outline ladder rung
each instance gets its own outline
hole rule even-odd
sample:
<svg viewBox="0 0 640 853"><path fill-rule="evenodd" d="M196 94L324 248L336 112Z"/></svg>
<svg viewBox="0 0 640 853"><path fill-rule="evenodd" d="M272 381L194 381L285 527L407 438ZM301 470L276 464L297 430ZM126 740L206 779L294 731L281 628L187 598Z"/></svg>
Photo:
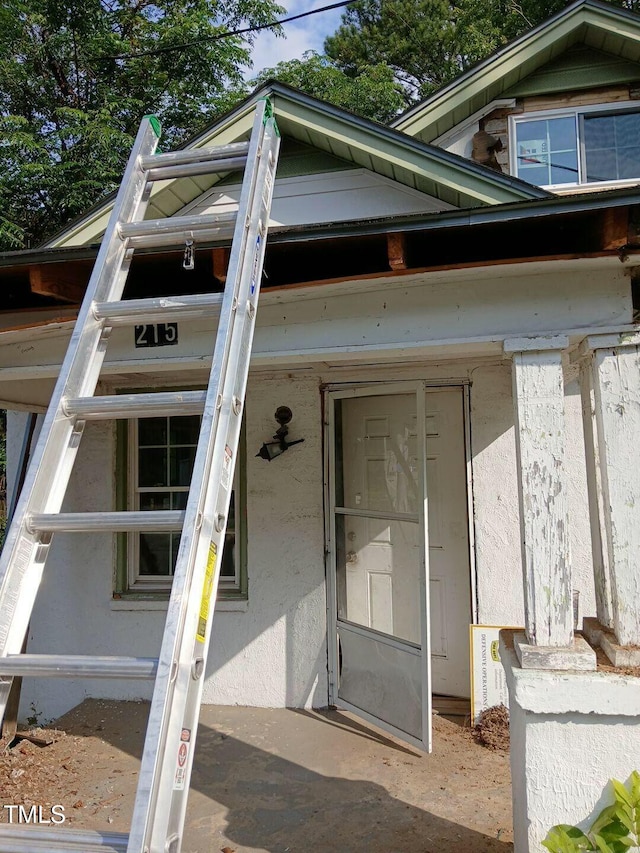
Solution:
<svg viewBox="0 0 640 853"><path fill-rule="evenodd" d="M128 326L149 323L159 323L187 319L196 319L202 317L219 317L223 297L222 293L150 298L111 302L95 303L93 310L94 316L100 320L104 319L111 326Z"/></svg>
<svg viewBox="0 0 640 853"><path fill-rule="evenodd" d="M128 241L129 248L151 248L160 246L184 244L186 240L203 239L210 239L222 236L224 231L231 233L233 229L227 228L234 225L237 215L235 211L219 214L208 214L150 220L137 221L119 224L119 233L122 239Z"/></svg>
<svg viewBox="0 0 640 853"><path fill-rule="evenodd" d="M185 515L184 511L168 510L160 511L107 512L40 514L32 514L29 519L28 527L33 532L128 532L132 531L155 532L181 531Z"/></svg>
<svg viewBox="0 0 640 853"><path fill-rule="evenodd" d="M140 158L141 169L148 170L157 167L161 167L215 161L231 157L246 156L249 150L249 142L237 142L219 146L186 149L172 152L144 156Z"/></svg>
<svg viewBox="0 0 640 853"><path fill-rule="evenodd" d="M111 395L70 399L62 401L63 412L69 416L76 416L84 420L130 419L168 415L190 415L203 413L206 391L177 391L150 393Z"/></svg>
<svg viewBox="0 0 640 853"><path fill-rule="evenodd" d="M0 853L55 853L119 853L126 853L129 835L122 833L64 829L59 825L52 829L47 829L24 826L1 825L0 830ZM28 813L29 808L25 807Z"/></svg>
<svg viewBox="0 0 640 853"><path fill-rule="evenodd" d="M208 174L217 174L245 169L247 161L246 155L238 157L231 157L210 161L200 161L183 165L171 165L151 167L147 174L148 181L157 181Z"/></svg>
<svg viewBox="0 0 640 853"><path fill-rule="evenodd" d="M15 654L0 659L0 672L2 676L73 677L91 677L132 679L153 679L157 671L157 659L115 656L55 655L33 654Z"/></svg>

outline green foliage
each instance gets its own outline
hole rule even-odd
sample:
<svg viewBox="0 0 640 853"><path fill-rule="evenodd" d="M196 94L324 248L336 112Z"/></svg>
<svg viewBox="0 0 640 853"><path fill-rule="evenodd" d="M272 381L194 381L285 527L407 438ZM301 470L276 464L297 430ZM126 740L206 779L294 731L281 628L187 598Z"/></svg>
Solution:
<svg viewBox="0 0 640 853"><path fill-rule="evenodd" d="M283 10L273 0L3 0L0 17L0 249L17 248L40 240L116 187L142 115L156 112L164 126L163 147L171 147L185 139L247 93L241 71L250 64L251 37L206 41L182 51L162 52L125 61L115 57L201 40L242 26L269 23Z"/></svg>
<svg viewBox="0 0 640 853"><path fill-rule="evenodd" d="M575 826L559 825L552 828L542 843L551 853L577 853L581 851L594 851L594 853L627 853L627 851L640 849L640 774L634 770L629 779L628 787L617 780L612 779L615 802L602 811L586 834Z"/></svg>
<svg viewBox="0 0 640 853"><path fill-rule="evenodd" d="M425 97L477 62L483 59L512 39L540 23L566 6L565 0L456 0L360 0L344 12L339 29L325 41L324 49L329 58L348 75L356 75L362 67L386 63L405 90L406 105ZM636 11L640 5L640 0L614 0L613 4Z"/></svg>
<svg viewBox="0 0 640 853"><path fill-rule="evenodd" d="M256 85L275 79L300 89L309 94L356 113L381 122L388 122L404 107L404 91L394 78L393 71L386 65L381 63L360 68L355 75L350 76L340 69L327 57L308 50L302 58L280 63L274 67L264 70L254 82Z"/></svg>
<svg viewBox="0 0 640 853"><path fill-rule="evenodd" d="M461 71L488 55L514 36L566 5L556 0L545 0L535 3L535 15L529 17L521 4L504 0L487 3L483 0L460 0L456 4L443 0L360 0L344 13L341 26L325 43L325 51L347 74L355 74L361 66L383 62L393 69L397 80L405 87L407 101L423 98L458 75Z"/></svg>

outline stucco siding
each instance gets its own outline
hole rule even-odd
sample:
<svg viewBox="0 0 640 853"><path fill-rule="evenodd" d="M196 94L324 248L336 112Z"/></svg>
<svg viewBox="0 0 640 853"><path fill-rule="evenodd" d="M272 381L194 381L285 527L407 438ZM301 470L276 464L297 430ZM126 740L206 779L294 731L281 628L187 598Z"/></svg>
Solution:
<svg viewBox="0 0 640 853"><path fill-rule="evenodd" d="M323 510L320 399L317 379L283 381L252 380L247 409L248 548L249 602L216 614L204 693L204 702L266 706L327 706L326 653L326 604L324 584ZM54 541L29 631L29 652L46 652L158 656L166 607L159 603L112 601L115 553L112 535L58 535ZM92 423L87 426L63 509L70 511L114 509L115 430L110 424ZM22 718L36 713L49 720L90 696L137 699L151 697L150 682L25 679L21 707ZM273 415L277 406L286 404L294 410L291 437L304 437L306 441L272 464L253 455L275 430ZM10 456L17 455L24 416L14 412L9 418Z"/></svg>
<svg viewBox="0 0 640 853"><path fill-rule="evenodd" d="M246 433L248 602L227 604L216 614L204 693L204 702L264 706L322 706L327 704L326 608L324 557L321 382L337 377L312 373L300 378L283 373L266 377L255 374L251 376L246 411ZM379 379L418 377L430 380L464 377L470 382L472 468L478 621L485 624L523 625L523 603L513 409L509 360L464 365L403 367L395 371L368 371ZM30 629L29 650L155 656L160 643L164 618L163 604L112 601L115 556L112 537L57 536ZM595 613L586 495L580 401L573 373L568 371L566 393L567 464L573 585L581 594L581 615ZM109 424L91 424L87 427L66 503L67 509L111 509L114 495L115 430ZM47 720L90 695L118 698L149 697L150 684L133 682L26 680L23 691L22 716L30 715L32 704ZM291 437L306 440L270 464L254 455L275 429L273 414L280 404L292 408ZM9 417L10 451L19 446L21 414Z"/></svg>

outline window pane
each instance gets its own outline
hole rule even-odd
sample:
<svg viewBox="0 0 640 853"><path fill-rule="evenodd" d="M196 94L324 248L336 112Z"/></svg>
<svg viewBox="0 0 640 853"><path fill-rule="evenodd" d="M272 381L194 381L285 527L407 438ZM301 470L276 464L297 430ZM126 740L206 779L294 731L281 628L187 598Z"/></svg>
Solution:
<svg viewBox="0 0 640 853"><path fill-rule="evenodd" d="M171 562L170 571L172 575L175 573L175 568L180 541L181 537L181 533L171 533Z"/></svg>
<svg viewBox="0 0 640 853"><path fill-rule="evenodd" d="M170 485L175 486L189 486L195 457L196 447L172 447L170 450Z"/></svg>
<svg viewBox="0 0 640 853"><path fill-rule="evenodd" d="M618 165L618 177L621 179L635 178L640 176L640 147L631 147L620 151Z"/></svg>
<svg viewBox="0 0 640 853"><path fill-rule="evenodd" d="M575 115L562 117L518 122L516 126L516 159L518 176L531 183L541 185L564 183L575 183L578 179L578 159Z"/></svg>
<svg viewBox="0 0 640 853"><path fill-rule="evenodd" d="M172 417L139 419L136 430L131 431L132 438L137 436L137 481L133 485L133 506L142 511L186 510L201 421L200 416L178 416ZM156 585L169 588L174 571L180 540L180 532L172 533L141 533L130 536L130 555L136 557L136 565L131 568L132 588L136 586L136 579L166 579ZM236 553L236 532L235 495L232 491L224 549L220 564L220 572L227 589L236 587L238 583L238 561Z"/></svg>
<svg viewBox="0 0 640 853"><path fill-rule="evenodd" d="M562 151L576 151L576 131L575 118L572 116L568 117L548 119L548 129L550 144L550 150L555 152Z"/></svg>
<svg viewBox="0 0 640 853"><path fill-rule="evenodd" d="M140 419L138 423L138 434L139 446L152 446L165 445L167 441L167 419L164 417L160 418L156 418Z"/></svg>
<svg viewBox="0 0 640 853"><path fill-rule="evenodd" d="M531 184L539 186L542 186L550 183L548 166L537 166L534 168L528 168L524 171L519 172L519 177Z"/></svg>
<svg viewBox="0 0 640 853"><path fill-rule="evenodd" d="M140 545L139 570L141 576L155 575L168 576L170 573L169 553L170 538L171 534L145 533L140 534Z"/></svg>
<svg viewBox="0 0 640 853"><path fill-rule="evenodd" d="M221 566L220 573L221 578L235 578L235 567L236 563L235 554L235 533L227 530L225 537L225 541Z"/></svg>
<svg viewBox="0 0 640 853"><path fill-rule="evenodd" d="M584 123L584 137L585 147L590 150L606 148L611 149L614 147L614 128L612 116L585 116Z"/></svg>
<svg viewBox="0 0 640 853"><path fill-rule="evenodd" d="M144 492L140 494L140 510L147 511L158 510L166 510L170 509L170 502L171 494L167 492L156 493L150 492Z"/></svg>
<svg viewBox="0 0 640 853"><path fill-rule="evenodd" d="M574 183L578 181L578 172L575 152L558 152L552 155L552 161L550 164L550 179L552 184L565 183Z"/></svg>
<svg viewBox="0 0 640 853"><path fill-rule="evenodd" d="M584 117L585 155L587 175L587 181L613 180L640 177L640 152L638 144L640 133L640 112L622 112L616 115L592 115Z"/></svg>
<svg viewBox="0 0 640 853"><path fill-rule="evenodd" d="M227 525L227 532L235 531L236 527L235 522L235 491L231 491L230 501L228 518Z"/></svg>
<svg viewBox="0 0 640 853"><path fill-rule="evenodd" d="M170 443L173 445L197 444L200 426L200 417L197 415L193 416L174 417L170 418Z"/></svg>
<svg viewBox="0 0 640 853"><path fill-rule="evenodd" d="M167 480L167 450L164 448L141 448L139 451L138 462L138 483L140 487L145 487L164 486L168 485Z"/></svg>
<svg viewBox="0 0 640 853"><path fill-rule="evenodd" d="M600 150L587 152L586 162L587 168L587 182L616 179L617 175L616 160L615 150Z"/></svg>
<svg viewBox="0 0 640 853"><path fill-rule="evenodd" d="M189 491L185 491L181 492L171 492L171 509L176 510L184 510L186 507Z"/></svg>
<svg viewBox="0 0 640 853"><path fill-rule="evenodd" d="M640 132L640 113L634 112L627 112L615 116L615 134L617 147L636 146Z"/></svg>

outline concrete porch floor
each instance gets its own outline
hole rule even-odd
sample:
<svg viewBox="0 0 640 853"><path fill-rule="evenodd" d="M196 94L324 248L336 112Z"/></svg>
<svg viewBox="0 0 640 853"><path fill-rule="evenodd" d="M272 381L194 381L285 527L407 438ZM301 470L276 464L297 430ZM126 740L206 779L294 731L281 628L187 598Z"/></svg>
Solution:
<svg viewBox="0 0 640 853"><path fill-rule="evenodd" d="M345 713L204 706L201 714L183 849L184 853L390 853L508 853L512 850L510 778L507 755L491 752L473 743L467 729L447 719L434 716L434 753L426 756ZM61 751L78 768L67 795L59 777L53 801L65 804L69 827L127 831L147 710L146 703L88 700L56 722L66 733ZM91 769L85 774L79 767L89 759Z"/></svg>

